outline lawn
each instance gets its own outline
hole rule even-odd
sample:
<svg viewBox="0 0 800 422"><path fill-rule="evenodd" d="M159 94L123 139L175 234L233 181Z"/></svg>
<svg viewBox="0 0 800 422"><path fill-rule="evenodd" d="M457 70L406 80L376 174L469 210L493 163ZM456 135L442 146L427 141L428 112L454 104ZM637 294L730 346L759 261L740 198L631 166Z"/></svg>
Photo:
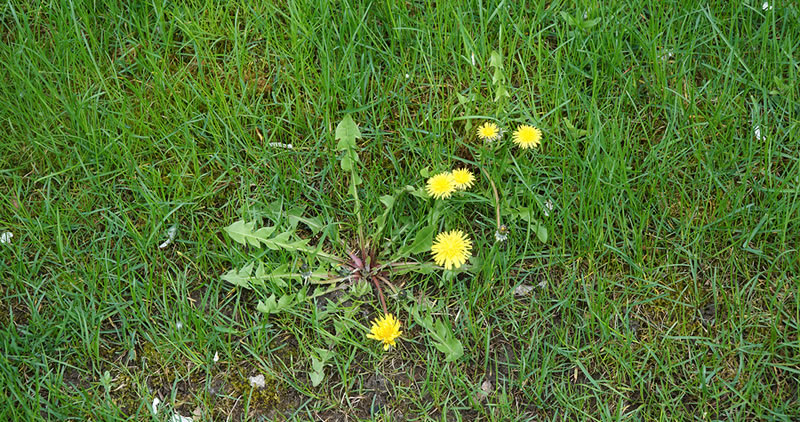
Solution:
<svg viewBox="0 0 800 422"><path fill-rule="evenodd" d="M145 421L302 420L346 421L675 420L799 420L800 400L800 9L792 1L540 2L512 1L251 1L12 1L0 7L0 420L141 420ZM372 283L314 285L315 279L295 277L248 290L222 278L256 260L297 272L318 264L315 253L238 244L225 228L239 221L285 230L330 254L346 258L366 236L379 251L414 250L403 259L431 263L430 240L413 247L420 230L462 230L472 243L470 260L457 271L397 272L384 288L386 307L401 323L402 334L388 350L366 335L383 310ZM444 200L424 197L428 177L457 168L472 170L475 185ZM515 146L513 133L520 124L541 128L541 145L528 150ZM350 118L359 129L354 148L342 148L336 129ZM506 131L500 140L487 142L477 137L477 127L491 121ZM292 304L263 313L269 294L294 298ZM496 240L498 200L508 239ZM359 157L352 172L342 167L352 152ZM441 330L426 328L426 314Z"/></svg>

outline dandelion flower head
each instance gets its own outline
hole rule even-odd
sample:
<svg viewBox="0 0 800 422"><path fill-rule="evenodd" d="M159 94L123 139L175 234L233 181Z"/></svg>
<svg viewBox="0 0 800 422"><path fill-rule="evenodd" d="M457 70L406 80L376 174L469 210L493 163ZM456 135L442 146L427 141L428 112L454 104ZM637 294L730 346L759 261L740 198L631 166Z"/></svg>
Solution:
<svg viewBox="0 0 800 422"><path fill-rule="evenodd" d="M502 135L500 128L496 124L492 122L485 122L484 124L478 127L477 134L480 139L490 142L499 139Z"/></svg>
<svg viewBox="0 0 800 422"><path fill-rule="evenodd" d="M541 130L535 127L527 125L520 125L513 135L513 141L521 148L528 149L537 147L540 143L542 135Z"/></svg>
<svg viewBox="0 0 800 422"><path fill-rule="evenodd" d="M502 225L496 230L495 234L495 238L497 242L503 242L507 240L508 238L509 230L507 226L506 225Z"/></svg>
<svg viewBox="0 0 800 422"><path fill-rule="evenodd" d="M456 188L460 190L465 190L469 188L474 184L475 178L473 174L469 170L465 169L457 169L452 171L451 175L455 183Z"/></svg>
<svg viewBox="0 0 800 422"><path fill-rule="evenodd" d="M461 267L470 256L471 242L463 232L459 230L452 230L454 231L438 233L431 249L435 263L443 267L448 270Z"/></svg>
<svg viewBox="0 0 800 422"><path fill-rule="evenodd" d="M440 173L428 179L426 191L429 195L437 199L448 198L456 189L456 183L451 173Z"/></svg>
<svg viewBox="0 0 800 422"><path fill-rule="evenodd" d="M368 338L380 341L383 343L384 350L388 350L390 346L396 346L396 339L403 333L400 331L401 323L391 314L386 313L382 318L376 318L372 323L370 333L366 335Z"/></svg>

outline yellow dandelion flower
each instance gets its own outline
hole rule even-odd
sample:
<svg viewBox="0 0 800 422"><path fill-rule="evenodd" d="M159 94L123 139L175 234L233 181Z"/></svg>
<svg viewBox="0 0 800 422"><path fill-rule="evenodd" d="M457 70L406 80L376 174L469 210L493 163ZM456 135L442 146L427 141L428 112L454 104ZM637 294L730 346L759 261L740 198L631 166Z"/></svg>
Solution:
<svg viewBox="0 0 800 422"><path fill-rule="evenodd" d="M377 318L373 321L369 334L367 334L367 338L377 340L383 343L384 350L388 350L390 346L396 346L396 339L403 333L400 331L401 323L391 314L386 314L381 318Z"/></svg>
<svg viewBox="0 0 800 422"><path fill-rule="evenodd" d="M443 232L438 234L431 249L435 263L447 269L458 268L462 266L470 256L471 242L463 232L459 230L455 230L448 232Z"/></svg>
<svg viewBox="0 0 800 422"><path fill-rule="evenodd" d="M535 127L527 125L520 125L513 135L513 140L520 148L527 149L534 148L540 145L542 135L541 130Z"/></svg>
<svg viewBox="0 0 800 422"><path fill-rule="evenodd" d="M465 190L469 188L474 184L475 178L473 174L469 170L465 169L458 169L452 171L451 175L455 183L456 189Z"/></svg>
<svg viewBox="0 0 800 422"><path fill-rule="evenodd" d="M496 124L492 122L486 122L478 128L477 132L477 136L482 140L490 142L499 139L502 135L500 128Z"/></svg>
<svg viewBox="0 0 800 422"><path fill-rule="evenodd" d="M428 179L426 189L429 195L437 199L448 198L456 189L456 184L452 174L450 173L440 173Z"/></svg>

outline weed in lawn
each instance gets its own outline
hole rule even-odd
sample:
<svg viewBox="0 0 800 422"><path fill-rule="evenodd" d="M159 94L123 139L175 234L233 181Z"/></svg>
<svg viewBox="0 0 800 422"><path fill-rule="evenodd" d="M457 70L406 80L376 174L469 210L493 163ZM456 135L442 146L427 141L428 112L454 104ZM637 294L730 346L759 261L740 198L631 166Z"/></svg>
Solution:
<svg viewBox="0 0 800 422"><path fill-rule="evenodd" d="M96 3L11 1L0 9L0 233L14 233L10 243L0 243L0 384L1 420L150 419L155 375L143 366L141 347L151 345L171 377L161 380L162 409L205 420L229 419L604 420L795 420L798 416L800 226L797 65L798 9L792 2L750 2L585 4L512 2L285 2ZM387 352L364 338L378 307L363 283L319 296L304 306L269 315L252 311L263 297L220 280L219 274L256 260L316 271L314 256L233 246L219 228L241 219L272 223L271 204L334 223L350 248L323 249L347 260L358 236L349 173L341 169L334 128L349 113L359 123L360 199L365 228L384 215L386 228L375 248L408 247L428 222L429 208L404 187L417 191L432 174L465 167L476 175L475 186L449 197L431 234L457 229L469 234L474 254L469 269L445 281L443 272L396 274L385 298L403 324L401 341ZM541 127L543 142L533 151L487 149L474 133L487 120L512 132L520 124ZM243 381L258 374L273 380L280 403L256 408L248 383L241 391L222 390L227 378ZM439 320L463 346L463 356L449 362L434 340ZM324 378L315 388L309 378L319 348L334 353L323 365ZM299 221L295 234L317 246L323 235ZM497 204L509 237L497 243ZM409 314L412 308L433 319L430 331ZM179 227L172 243L160 249L171 226ZM497 200L479 165L484 166L498 189ZM275 296L300 291L300 278ZM514 293L523 284L534 288L524 297ZM546 227L547 243L540 242L538 226ZM494 390L479 397L487 380ZM411 256L428 261L429 250Z"/></svg>

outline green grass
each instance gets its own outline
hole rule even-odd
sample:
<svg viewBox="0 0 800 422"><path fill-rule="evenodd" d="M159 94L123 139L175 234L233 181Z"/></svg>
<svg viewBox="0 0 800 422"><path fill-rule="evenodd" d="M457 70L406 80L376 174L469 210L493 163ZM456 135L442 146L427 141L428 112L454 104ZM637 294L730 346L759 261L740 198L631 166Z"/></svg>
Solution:
<svg viewBox="0 0 800 422"><path fill-rule="evenodd" d="M149 408L155 396L187 417L196 410L200 420L713 420L795 420L800 417L800 165L799 10L792 2L776 2L766 12L758 2L621 2L617 5L467 1L197 2L6 2L0 8L0 231L14 233L12 243L0 245L0 420L154 420ZM363 334L380 305L370 295L327 313L311 305L269 318L255 311L256 296L220 281L221 273L246 263L256 251L234 246L221 229L240 218L258 215L274 200L306 207L327 221L343 221L342 234L353 236L356 220L332 132L346 112L360 124L364 214L371 221L383 210L378 198L403 185L423 185L422 168L445 169L474 156L480 144L466 127L490 119L539 125L545 134L542 146L491 172L500 185L521 187L501 192L539 210L535 197L553 202L544 246L527 227L516 224L506 245L493 244L494 217L491 203L474 195L455 202L443 225L464 227L484 262L475 275L443 283L439 275L404 279L414 300L429 302L464 344L465 355L448 364L406 312L403 299L388 300L406 331L397 348L385 353ZM508 104L498 113L489 61L491 51L501 50L512 89ZM308 376L314 346L334 351L321 386L312 387ZM601 20L585 31L569 26L560 12ZM251 390L246 377L264 373L268 388ZM172 224L179 229L174 245L158 249ZM515 286L540 284L529 297L514 296ZM399 207L406 216L424 215L410 200ZM484 401L474 398L486 379L494 386ZM476 96L466 107L459 104L457 93ZM583 137L567 128L564 118L588 133ZM269 142L293 143L293 150L270 147ZM111 378L109 391L100 382L106 370ZM291 260L295 257L269 252L271 259Z"/></svg>

